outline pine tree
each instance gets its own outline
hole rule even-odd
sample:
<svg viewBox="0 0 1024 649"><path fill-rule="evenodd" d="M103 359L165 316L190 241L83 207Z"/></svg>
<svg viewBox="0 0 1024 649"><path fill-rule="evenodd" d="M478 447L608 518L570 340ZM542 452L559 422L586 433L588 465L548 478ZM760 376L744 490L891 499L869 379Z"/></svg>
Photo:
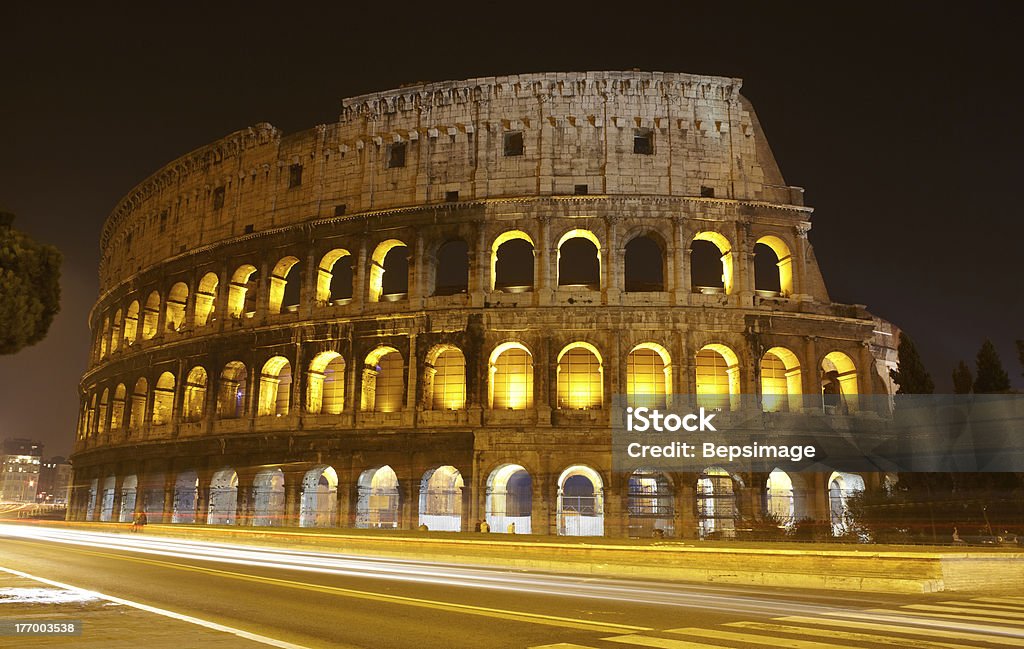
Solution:
<svg viewBox="0 0 1024 649"><path fill-rule="evenodd" d="M978 353L976 361L976 370L977 374L974 384L974 393L999 393L1008 391L1010 387L1009 377L1003 367L996 350L990 340L986 339Z"/></svg>
<svg viewBox="0 0 1024 649"><path fill-rule="evenodd" d="M973 376L967 364L961 360L954 370L952 376L954 389L954 393L959 394L968 394L971 392L973 383Z"/></svg>
<svg viewBox="0 0 1024 649"><path fill-rule="evenodd" d="M893 381L899 385L898 394L930 394L934 392L934 384L922 361L914 343L908 335L901 333L898 348L898 365L896 370L890 370L890 375Z"/></svg>

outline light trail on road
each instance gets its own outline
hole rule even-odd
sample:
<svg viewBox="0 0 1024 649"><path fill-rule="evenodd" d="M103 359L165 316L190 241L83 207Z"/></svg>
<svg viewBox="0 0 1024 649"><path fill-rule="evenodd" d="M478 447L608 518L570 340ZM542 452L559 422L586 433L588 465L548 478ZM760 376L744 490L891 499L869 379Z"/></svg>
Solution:
<svg viewBox="0 0 1024 649"><path fill-rule="evenodd" d="M325 575L405 582L433 586L482 589L528 594L724 612L744 615L773 616L783 611L790 615L839 618L843 620L890 623L1024 638L1024 629L1010 629L974 623L968 620L937 619L911 612L897 616L889 612L850 606L851 598L838 595L815 596L816 602L800 601L800 595L788 596L785 590L763 588L754 590L601 578L585 578L519 571L511 571L482 566L440 564L427 561L359 556L149 536L0 524L0 537L55 543L87 548L93 552L104 550L195 561ZM824 600L844 601L846 606L820 602Z"/></svg>

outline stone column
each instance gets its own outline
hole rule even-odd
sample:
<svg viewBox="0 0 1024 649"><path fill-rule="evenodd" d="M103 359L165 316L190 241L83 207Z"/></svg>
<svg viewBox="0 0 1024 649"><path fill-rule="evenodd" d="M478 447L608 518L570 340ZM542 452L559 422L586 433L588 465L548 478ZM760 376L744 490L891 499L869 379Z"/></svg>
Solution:
<svg viewBox="0 0 1024 649"><path fill-rule="evenodd" d="M619 236L620 218L616 215L606 217L606 242L601 251L601 286L604 304L619 304L623 287L624 265L624 250L618 244Z"/></svg>
<svg viewBox="0 0 1024 649"><path fill-rule="evenodd" d="M691 473L680 474L680 481L675 496L675 506L676 536L683 539L694 539L698 537L697 525L698 525L696 506L696 475Z"/></svg>
<svg viewBox="0 0 1024 649"><path fill-rule="evenodd" d="M236 470L238 481L236 496L236 504L235 521L237 526L251 526L254 513L253 492L255 487L254 482L255 477L258 471L256 469L245 468Z"/></svg>
<svg viewBox="0 0 1024 649"><path fill-rule="evenodd" d="M173 471L169 471L165 476L164 491L164 500L162 510L160 523L168 524L173 521L174 504L177 475Z"/></svg>
<svg viewBox="0 0 1024 649"><path fill-rule="evenodd" d="M614 476L605 483L603 491L604 509L604 535L611 538L624 538L628 536L628 473L624 480L618 476Z"/></svg>

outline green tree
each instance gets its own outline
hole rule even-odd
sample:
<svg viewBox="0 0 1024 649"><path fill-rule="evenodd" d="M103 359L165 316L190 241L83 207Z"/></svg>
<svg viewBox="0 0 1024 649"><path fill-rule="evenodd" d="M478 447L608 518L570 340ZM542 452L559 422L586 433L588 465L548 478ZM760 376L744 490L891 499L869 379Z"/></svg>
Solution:
<svg viewBox="0 0 1024 649"><path fill-rule="evenodd" d="M974 393L998 393L1008 391L1010 387L1009 377L1003 366L996 350L990 340L986 339L979 350L976 361L976 378L974 384Z"/></svg>
<svg viewBox="0 0 1024 649"><path fill-rule="evenodd" d="M14 215L0 211L0 354L12 354L43 339L59 309L60 290L59 283L61 255L56 248L38 243L28 236L12 227Z"/></svg>
<svg viewBox="0 0 1024 649"><path fill-rule="evenodd" d="M933 394L935 386L932 379L927 371L913 342L907 334L901 333L898 348L898 365L896 370L890 370L890 375L893 381L899 385L898 394Z"/></svg>
<svg viewBox="0 0 1024 649"><path fill-rule="evenodd" d="M959 394L970 394L973 384L973 377L970 369L964 361L960 361L954 370L952 376L954 389L954 393Z"/></svg>

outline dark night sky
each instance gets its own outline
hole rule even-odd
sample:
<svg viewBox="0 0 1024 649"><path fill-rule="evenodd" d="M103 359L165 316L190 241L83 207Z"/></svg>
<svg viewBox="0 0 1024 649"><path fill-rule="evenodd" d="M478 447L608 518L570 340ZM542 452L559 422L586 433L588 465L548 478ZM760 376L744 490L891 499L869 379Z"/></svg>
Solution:
<svg viewBox="0 0 1024 649"><path fill-rule="evenodd" d="M1024 232L1018 199L1022 177L1021 59L1016 17L1011 4L947 9L931 3L844 4L825 14L778 3L753 3L741 12L716 12L707 2L629 5L569 4L567 10L506 3L460 7L424 2L403 9L396 3L335 3L312 9L310 3L167 5L158 10L127 3L98 9L42 7L10 2L0 7L0 205L18 214L16 226L64 251L63 308L45 342L0 361L0 437L29 436L44 441L48 454L67 454L74 438L78 379L86 363L89 335L86 316L97 294L98 239L103 219L132 186L178 155L260 120L292 132L337 119L340 98L408 83L527 72L640 68L742 77L788 183L807 188L806 201L816 209L811 240L834 301L863 304L912 334L941 390L951 390L950 372L958 359L972 360L983 338L991 336L1018 388L1022 384L1012 340L1024 337L1024 307L1018 270Z"/></svg>

